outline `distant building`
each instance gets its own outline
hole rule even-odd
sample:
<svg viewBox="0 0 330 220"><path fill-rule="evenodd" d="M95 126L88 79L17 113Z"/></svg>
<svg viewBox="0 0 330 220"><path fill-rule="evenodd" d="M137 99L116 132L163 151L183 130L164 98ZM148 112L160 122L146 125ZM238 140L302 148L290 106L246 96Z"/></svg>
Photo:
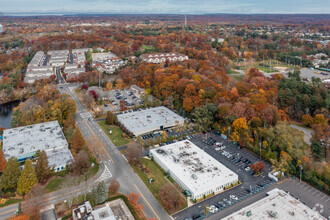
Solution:
<svg viewBox="0 0 330 220"><path fill-rule="evenodd" d="M3 26L4 25L0 24L0 33L4 32L3 31Z"/></svg>
<svg viewBox="0 0 330 220"><path fill-rule="evenodd" d="M140 109L137 111L133 111L122 113L117 115L118 121L130 132L135 136L143 135L144 134L151 133L155 131L161 130L178 125L182 125L184 122L184 118L180 116L166 107L160 106L162 107L158 107L146 109Z"/></svg>
<svg viewBox="0 0 330 220"><path fill-rule="evenodd" d="M191 142L187 140L183 140L178 142L150 150L154 161L158 163L187 193L193 199L200 199L213 194L221 192L227 187L238 182L238 175L232 171Z"/></svg>
<svg viewBox="0 0 330 220"><path fill-rule="evenodd" d="M69 51L70 50L54 50L52 51L48 51L47 54L50 58L49 61L50 65L57 67L63 66L68 61Z"/></svg>
<svg viewBox="0 0 330 220"><path fill-rule="evenodd" d="M54 75L53 67L49 65L48 64L48 60L47 56L45 56L44 52L40 51L38 51L35 55L30 62L28 66L25 74L24 81L26 83L33 83L37 80L43 79L47 79L51 76Z"/></svg>
<svg viewBox="0 0 330 220"><path fill-rule="evenodd" d="M3 150L6 160L13 156L17 158L18 161L24 161L29 158L32 159L38 150L42 151L44 150L47 154L50 167L55 169L55 171L59 171L64 169L67 165L73 161L73 157L68 147L68 144L60 126L58 121L52 121L48 122L14 128L4 130L3 139Z"/></svg>
<svg viewBox="0 0 330 220"><path fill-rule="evenodd" d="M136 85L132 85L131 84L130 89L135 95L139 97L143 94L145 93L145 89L141 88Z"/></svg>
<svg viewBox="0 0 330 220"><path fill-rule="evenodd" d="M115 220L117 219L113 213L110 207L107 205L93 210L93 209L89 201L87 201L82 205L78 206L78 208L74 209L72 212L72 214L73 220Z"/></svg>
<svg viewBox="0 0 330 220"><path fill-rule="evenodd" d="M251 219L255 220L274 219L279 219L302 220L326 220L320 213L310 208L298 200L282 190L276 188L266 193L267 197L264 198L241 209L222 219L227 220L238 220Z"/></svg>
<svg viewBox="0 0 330 220"><path fill-rule="evenodd" d="M93 64L92 62L92 67L96 68L98 71L107 73L111 74L121 67L125 65L128 62L118 58L117 55L114 54L110 52L106 53L93 53L92 56Z"/></svg>
<svg viewBox="0 0 330 220"><path fill-rule="evenodd" d="M165 63L167 59L170 62L182 61L190 59L186 55L175 52L171 52L169 53L154 53L142 54L140 57L142 61L149 63Z"/></svg>

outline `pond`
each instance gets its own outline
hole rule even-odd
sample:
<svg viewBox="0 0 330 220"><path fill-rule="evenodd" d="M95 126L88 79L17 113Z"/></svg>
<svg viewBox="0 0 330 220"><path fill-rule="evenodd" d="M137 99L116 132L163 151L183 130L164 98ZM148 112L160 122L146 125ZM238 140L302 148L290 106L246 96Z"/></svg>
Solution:
<svg viewBox="0 0 330 220"><path fill-rule="evenodd" d="M11 128L12 117L13 111L14 113L14 108L18 106L20 102L21 101L15 101L11 102L3 104L0 105L0 127L9 128Z"/></svg>

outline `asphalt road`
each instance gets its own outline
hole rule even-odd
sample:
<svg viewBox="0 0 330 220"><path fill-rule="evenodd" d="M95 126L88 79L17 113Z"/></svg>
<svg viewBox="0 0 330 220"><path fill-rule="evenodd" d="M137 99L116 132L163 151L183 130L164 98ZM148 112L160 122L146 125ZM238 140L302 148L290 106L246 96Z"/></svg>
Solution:
<svg viewBox="0 0 330 220"><path fill-rule="evenodd" d="M292 124L290 124L290 127L294 128L298 130L303 131L305 135L304 136L304 141L309 145L311 145L311 141L310 141L312 137L313 133L312 129L302 127Z"/></svg>
<svg viewBox="0 0 330 220"><path fill-rule="evenodd" d="M135 174L125 158L120 153L101 128L93 119L91 114L87 110L79 100L73 91L75 87L70 84L66 84L59 87L62 93L68 94L76 101L77 105L77 113L75 116L75 120L82 133L87 140L90 136L94 136L98 138L101 142L105 144L104 149L104 160L102 161L106 166L110 173L110 177L106 179L101 179L108 183L113 179L117 179L120 183L120 192L124 194L130 194L131 192L138 193L140 196L139 202L143 203L144 207L145 207L143 211L148 218L153 217L159 220L171 219L166 212L154 197L139 177Z"/></svg>
<svg viewBox="0 0 330 220"><path fill-rule="evenodd" d="M127 195L133 192L140 195L139 203L143 203L144 207L143 213L149 218L153 217L158 220L163 220L170 219L170 217L154 197L139 177L135 174L125 158L120 153L99 126L93 119L91 114L86 110L73 91L75 86L71 84L63 84L58 86L61 93L70 95L77 102L77 112L75 116L75 121L87 141L90 136L94 136L100 139L105 145L103 149L100 149L103 155L100 169L97 175L87 182L75 187L65 189L36 198L38 201L42 201L42 205L47 205L59 202L80 194L86 193L88 189L102 181L108 184L114 179L117 179L120 183L120 192ZM14 215L18 207L18 203L13 205L7 206L0 209L0 219L5 219Z"/></svg>
<svg viewBox="0 0 330 220"><path fill-rule="evenodd" d="M105 169L105 165L101 163L100 167L99 172L92 178L86 182L84 182L77 186L70 188L72 187L65 188L52 193L45 194L45 195L35 198L36 201L44 206L57 203L58 202L63 201L67 199L75 197L80 194L87 193L86 189L87 190L90 190L91 188L96 186L98 184L97 180L101 177ZM0 219L6 219L15 215L16 211L18 207L18 203L12 205L6 206L0 209ZM22 205L23 208L27 208L27 207L36 205L36 202L31 202L31 201L27 203L23 202Z"/></svg>

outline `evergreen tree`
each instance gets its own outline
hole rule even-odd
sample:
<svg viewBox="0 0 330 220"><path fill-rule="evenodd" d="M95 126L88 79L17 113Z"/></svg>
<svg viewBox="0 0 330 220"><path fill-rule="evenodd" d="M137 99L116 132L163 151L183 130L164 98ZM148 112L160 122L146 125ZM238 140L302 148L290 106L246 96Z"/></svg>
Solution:
<svg viewBox="0 0 330 220"><path fill-rule="evenodd" d="M18 181L17 188L17 193L24 196L24 195L28 193L34 185L38 183L38 179L37 178L36 173L31 160L29 159L28 158L25 162L24 169L23 169Z"/></svg>
<svg viewBox="0 0 330 220"><path fill-rule="evenodd" d="M77 128L72 141L71 144L71 150L73 154L75 154L79 148L80 149L83 148L85 143L82 135L78 127Z"/></svg>
<svg viewBox="0 0 330 220"><path fill-rule="evenodd" d="M311 149L313 153L313 155L316 160L320 160L325 157L324 150L323 146L318 142L314 140L312 140Z"/></svg>
<svg viewBox="0 0 330 220"><path fill-rule="evenodd" d="M21 215L22 214L21 203L22 202L19 202L17 211L16 212L16 216Z"/></svg>
<svg viewBox="0 0 330 220"><path fill-rule="evenodd" d="M49 177L50 173L50 169L49 167L47 155L45 151L42 151L37 161L36 167L36 171L37 177L39 181L39 182L43 182Z"/></svg>
<svg viewBox="0 0 330 220"><path fill-rule="evenodd" d="M17 161L18 160L14 157L11 157L9 158L2 175L1 178L0 185L1 183L0 188L5 190L10 189L14 189L16 188L20 173L19 164Z"/></svg>
<svg viewBox="0 0 330 220"><path fill-rule="evenodd" d="M103 181L99 183L94 193L95 197L95 203L97 204L101 204L105 202L108 196L108 193L107 188L104 182L105 181Z"/></svg>
<svg viewBox="0 0 330 220"><path fill-rule="evenodd" d="M0 149L0 173L4 171L3 170L5 169L6 164L6 160L3 152L1 148Z"/></svg>

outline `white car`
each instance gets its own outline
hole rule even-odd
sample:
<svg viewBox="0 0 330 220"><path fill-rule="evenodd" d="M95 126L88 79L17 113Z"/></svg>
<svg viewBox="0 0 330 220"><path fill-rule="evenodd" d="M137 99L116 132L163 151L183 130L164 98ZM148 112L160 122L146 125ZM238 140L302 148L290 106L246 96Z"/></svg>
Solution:
<svg viewBox="0 0 330 220"><path fill-rule="evenodd" d="M230 195L230 198L234 200L238 200L238 197L234 195Z"/></svg>
<svg viewBox="0 0 330 220"><path fill-rule="evenodd" d="M214 213L218 212L218 208L213 205L212 205L208 207L208 209L210 213Z"/></svg>
<svg viewBox="0 0 330 220"><path fill-rule="evenodd" d="M246 172L247 170L247 172L251 170L250 167L246 167L245 170Z"/></svg>
<svg viewBox="0 0 330 220"><path fill-rule="evenodd" d="M214 149L217 151L219 151L221 149L218 147Z"/></svg>

